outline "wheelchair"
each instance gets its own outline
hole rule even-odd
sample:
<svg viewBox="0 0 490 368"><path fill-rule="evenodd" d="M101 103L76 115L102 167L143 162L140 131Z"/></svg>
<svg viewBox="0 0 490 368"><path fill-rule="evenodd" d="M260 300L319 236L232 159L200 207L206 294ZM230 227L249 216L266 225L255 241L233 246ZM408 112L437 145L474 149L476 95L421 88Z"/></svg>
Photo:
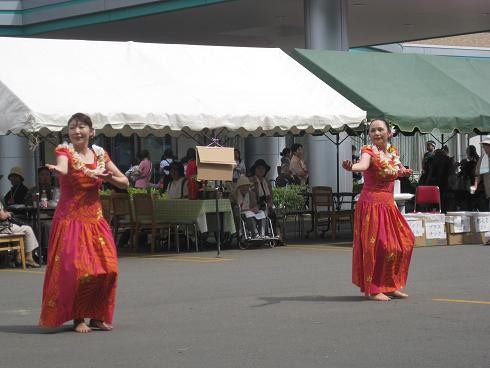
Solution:
<svg viewBox="0 0 490 368"><path fill-rule="evenodd" d="M247 226L245 216L240 210L237 205L234 212L236 216L237 228L238 240L237 238L238 249L247 249L252 246L267 246L271 248L275 247L279 241L279 237L275 234L271 219L267 214L268 213L267 208L264 211L265 217L263 220L264 227L263 229L257 229L260 235L261 230L263 231L263 236L254 237L252 233L247 229Z"/></svg>

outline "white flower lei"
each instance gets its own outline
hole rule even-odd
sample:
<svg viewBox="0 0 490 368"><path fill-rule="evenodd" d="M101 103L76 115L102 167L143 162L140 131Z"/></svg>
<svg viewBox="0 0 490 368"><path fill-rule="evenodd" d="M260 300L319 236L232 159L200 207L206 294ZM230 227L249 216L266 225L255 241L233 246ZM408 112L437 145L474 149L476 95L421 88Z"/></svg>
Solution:
<svg viewBox="0 0 490 368"><path fill-rule="evenodd" d="M397 155L395 147L390 144L388 144L386 152L379 150L375 144L371 146L374 153L378 155L380 162L381 167L384 174L390 174L392 175L398 173L401 164L400 157Z"/></svg>
<svg viewBox="0 0 490 368"><path fill-rule="evenodd" d="M66 148L72 154L73 160L73 165L75 169L81 171L86 175L90 177L95 178L97 174L99 174L105 171L105 152L103 148L96 145L92 145L91 149L92 148L95 153L96 157L97 165L96 169L88 169L79 154L74 148L73 144L64 142L64 143L60 145L62 148Z"/></svg>

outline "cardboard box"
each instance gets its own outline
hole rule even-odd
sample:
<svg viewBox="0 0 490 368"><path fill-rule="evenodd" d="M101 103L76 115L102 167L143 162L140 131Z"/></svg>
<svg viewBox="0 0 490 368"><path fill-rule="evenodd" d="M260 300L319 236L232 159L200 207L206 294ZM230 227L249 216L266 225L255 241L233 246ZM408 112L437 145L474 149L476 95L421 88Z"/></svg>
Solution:
<svg viewBox="0 0 490 368"><path fill-rule="evenodd" d="M197 146L196 148L197 180L216 180L231 181L235 164L234 155L234 148L226 147L217 147Z"/></svg>
<svg viewBox="0 0 490 368"><path fill-rule="evenodd" d="M471 222L471 230L473 234L473 239L466 244L486 244L486 234L490 229L490 212L470 212Z"/></svg>
<svg viewBox="0 0 490 368"><path fill-rule="evenodd" d="M412 213L404 215L407 221L412 221L415 219L421 221L423 226L424 232L424 238L416 239L416 246L424 246L447 245L446 233L445 218L445 214L433 213Z"/></svg>
<svg viewBox="0 0 490 368"><path fill-rule="evenodd" d="M482 233L490 231L490 212L470 212L471 216L473 220L472 222L473 228L475 232Z"/></svg>
<svg viewBox="0 0 490 368"><path fill-rule="evenodd" d="M456 245L469 244L474 241L475 237L475 233L471 231L471 218L467 212L448 212L446 216L446 225L447 241L448 245Z"/></svg>
<svg viewBox="0 0 490 368"><path fill-rule="evenodd" d="M404 216L412 231L415 237L415 247L426 246L425 229L423 223L423 218L420 216L415 215L417 214L405 214Z"/></svg>
<svg viewBox="0 0 490 368"><path fill-rule="evenodd" d="M445 221L435 221L430 218L424 218L424 226L426 233L426 246L432 246L447 245L446 225Z"/></svg>

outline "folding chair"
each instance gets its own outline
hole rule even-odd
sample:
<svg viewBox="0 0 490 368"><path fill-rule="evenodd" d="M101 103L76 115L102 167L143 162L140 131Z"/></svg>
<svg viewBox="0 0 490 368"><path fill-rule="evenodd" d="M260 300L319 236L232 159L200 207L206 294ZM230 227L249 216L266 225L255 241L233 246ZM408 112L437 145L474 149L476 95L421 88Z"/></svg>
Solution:
<svg viewBox="0 0 490 368"><path fill-rule="evenodd" d="M319 226L323 226L330 227L332 232L332 240L336 240L337 224L342 221L348 221L353 227L353 210L336 210L331 187L321 186L312 187L312 198L313 228L314 236L317 237L317 231Z"/></svg>
<svg viewBox="0 0 490 368"><path fill-rule="evenodd" d="M26 269L25 253L24 238L24 234L17 234L0 234L0 252L5 251L9 251L16 250L20 253L22 268ZM17 243L17 245L12 245L13 243Z"/></svg>
<svg viewBox="0 0 490 368"><path fill-rule="evenodd" d="M136 225L134 219L133 212L131 208L131 203L129 194L125 193L111 193L110 197L111 209L111 220L113 227L113 235L115 240L117 240L117 236L120 231L130 230L129 243L130 247L133 248L134 244L135 230Z"/></svg>
<svg viewBox="0 0 490 368"><path fill-rule="evenodd" d="M417 205L433 205L437 204L439 209L439 213L441 212L441 208L440 191L438 186L419 186L416 188L414 212L417 212Z"/></svg>
<svg viewBox="0 0 490 368"><path fill-rule="evenodd" d="M150 250L152 254L155 250L157 231L159 235L161 230L168 230L168 234L169 248L170 246L170 224L159 221L156 217L154 207L153 199L151 194L143 193L133 193L133 199L135 223L135 232L136 236L139 234L140 230L151 230L151 246ZM136 252L138 245L137 238L134 242L134 249Z"/></svg>

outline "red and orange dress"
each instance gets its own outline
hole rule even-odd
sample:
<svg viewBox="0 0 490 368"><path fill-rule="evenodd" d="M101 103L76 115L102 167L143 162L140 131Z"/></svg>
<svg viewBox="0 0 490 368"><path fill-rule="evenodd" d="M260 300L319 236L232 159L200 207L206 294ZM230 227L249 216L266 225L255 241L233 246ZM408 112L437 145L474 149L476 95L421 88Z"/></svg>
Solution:
<svg viewBox="0 0 490 368"><path fill-rule="evenodd" d="M361 292L368 294L389 293L403 288L406 284L411 257L415 239L410 227L396 206L393 195L394 183L398 176L399 163L398 154L392 145L388 150L389 156L382 155L375 146L365 146L361 148L361 153L368 153L371 157L370 167L364 173L364 185L355 209L352 278L354 284L360 287Z"/></svg>
<svg viewBox="0 0 490 368"><path fill-rule="evenodd" d="M48 249L48 264L45 275L41 314L39 324L43 327L57 327L67 321L82 318L90 318L111 323L113 318L118 270L116 249L109 225L103 217L99 194L102 181L93 174L97 168L103 170L110 159L106 152L100 147L92 146L96 160L91 164L84 164L71 145L64 144L56 147L55 154L68 157L68 175L59 176L59 180L61 196L52 223Z"/></svg>

